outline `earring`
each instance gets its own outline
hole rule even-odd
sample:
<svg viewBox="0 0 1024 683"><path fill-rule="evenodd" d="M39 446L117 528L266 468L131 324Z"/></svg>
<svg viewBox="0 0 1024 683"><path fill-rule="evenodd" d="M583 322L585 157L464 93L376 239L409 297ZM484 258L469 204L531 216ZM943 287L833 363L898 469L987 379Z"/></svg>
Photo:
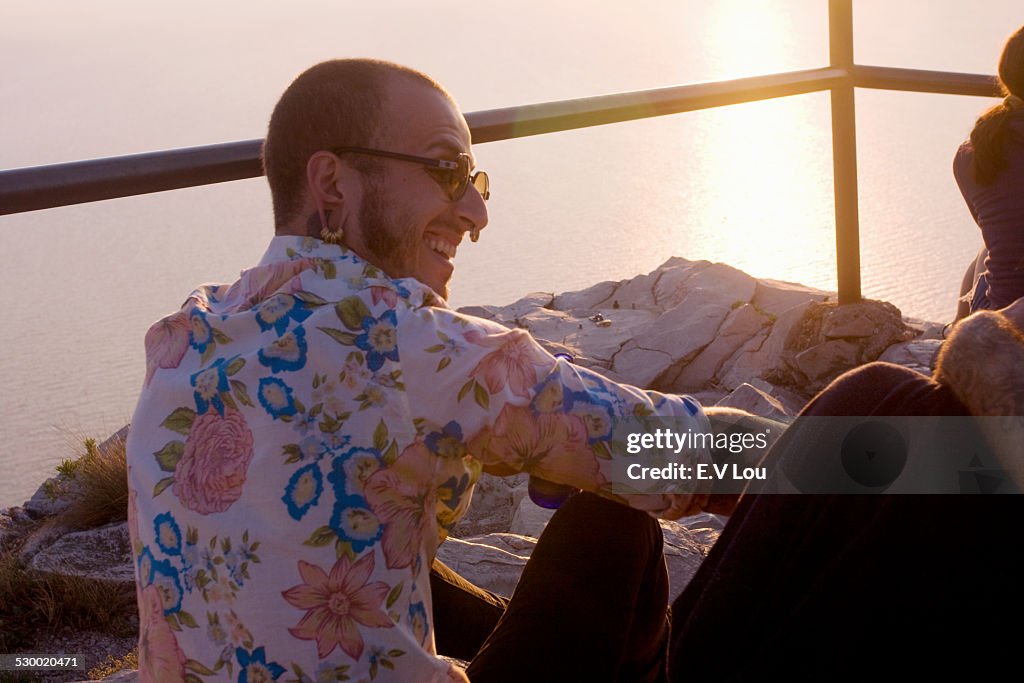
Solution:
<svg viewBox="0 0 1024 683"><path fill-rule="evenodd" d="M470 239L472 243L476 243L480 236L480 229L475 227L470 231Z"/></svg>
<svg viewBox="0 0 1024 683"><path fill-rule="evenodd" d="M330 244L343 244L344 232L339 218L339 224L337 228L332 230L330 227L329 228L332 210L328 209L319 211L320 223L321 225L320 236L323 242Z"/></svg>
<svg viewBox="0 0 1024 683"><path fill-rule="evenodd" d="M330 244L337 244L339 245L343 243L344 233L343 229L339 226L336 230L331 230L325 226L321 228L320 236L323 242Z"/></svg>

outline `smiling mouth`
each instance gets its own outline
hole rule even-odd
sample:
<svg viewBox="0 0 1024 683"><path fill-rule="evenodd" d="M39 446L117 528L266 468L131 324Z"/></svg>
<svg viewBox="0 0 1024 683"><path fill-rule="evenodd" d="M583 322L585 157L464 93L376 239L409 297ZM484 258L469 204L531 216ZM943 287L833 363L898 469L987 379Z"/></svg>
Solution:
<svg viewBox="0 0 1024 683"><path fill-rule="evenodd" d="M429 249L439 254L447 259L453 259L456 254L457 246L450 242L435 235L424 236L424 243Z"/></svg>

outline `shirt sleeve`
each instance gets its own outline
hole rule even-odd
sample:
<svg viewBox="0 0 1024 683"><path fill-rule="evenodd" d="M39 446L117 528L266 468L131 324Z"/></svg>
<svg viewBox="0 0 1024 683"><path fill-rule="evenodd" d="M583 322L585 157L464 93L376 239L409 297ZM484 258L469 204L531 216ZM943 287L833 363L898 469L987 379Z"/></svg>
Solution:
<svg viewBox="0 0 1024 683"><path fill-rule="evenodd" d="M687 396L668 395L612 382L597 373L552 356L526 332L440 308L425 307L411 312L399 323L398 334L404 384L411 414L423 433L439 434L465 443L465 452L485 465L509 471L524 472L543 479L591 491L663 517L677 517L693 511L697 493L688 483L680 483L667 493L635 493L619 485L630 455L617 445L614 432L622 419L653 416L671 419L674 430L710 433L710 425L699 402ZM672 460L688 467L711 461L707 447L680 448Z"/></svg>

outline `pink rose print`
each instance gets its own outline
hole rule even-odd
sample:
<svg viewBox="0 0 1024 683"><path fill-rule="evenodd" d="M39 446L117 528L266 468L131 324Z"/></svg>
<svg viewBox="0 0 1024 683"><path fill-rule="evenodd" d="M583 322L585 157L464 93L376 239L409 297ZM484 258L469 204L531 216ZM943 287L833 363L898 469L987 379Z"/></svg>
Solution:
<svg viewBox="0 0 1024 683"><path fill-rule="evenodd" d="M352 564L346 555L335 563L329 575L321 568L304 561L298 561L298 571L304 583L295 586L282 593L286 601L293 606L307 611L295 627L288 629L294 637L305 640L316 640L319 659L325 658L338 646L352 658L359 659L364 649L364 641L357 625L375 628L392 628L394 624L382 608L382 604L389 591L389 586L381 581L366 583L374 569L374 556L372 552Z"/></svg>
<svg viewBox="0 0 1024 683"><path fill-rule="evenodd" d="M384 525L382 544L386 562L388 568L405 567L412 564L423 544L428 538L437 543L436 534L428 537L435 521L433 514L436 504L436 494L434 484L434 462L426 446L418 442L407 447L393 464L376 472L368 479L364 490L366 499L373 511Z"/></svg>
<svg viewBox="0 0 1024 683"><path fill-rule="evenodd" d="M214 409L197 417L186 440L183 456L175 470L172 492L187 508L203 515L227 510L241 495L248 467L253 455L253 436L242 414L226 405L223 418Z"/></svg>
<svg viewBox="0 0 1024 683"><path fill-rule="evenodd" d="M144 342L146 351L147 369L145 380L145 385L149 384L157 369L162 368L166 369L178 367L189 345L190 322L188 317L182 310L159 321L148 330Z"/></svg>
<svg viewBox="0 0 1024 683"><path fill-rule="evenodd" d="M185 681L185 657L176 640L174 632L164 616L164 608L158 587L151 584L142 591L139 603L140 636L138 657L139 663L139 683L176 683Z"/></svg>
<svg viewBox="0 0 1024 683"><path fill-rule="evenodd" d="M482 382L491 394L497 393L507 385L512 393L523 398L529 398L529 391L538 381L536 367L539 366L550 369L554 362L543 350L538 347L527 332L518 328L497 335L485 336L474 330L465 334L466 340L472 344L496 349L483 358L471 372L470 377Z"/></svg>
<svg viewBox="0 0 1024 683"><path fill-rule="evenodd" d="M533 414L529 408L505 405L492 429L484 431L471 442L469 451L488 464L497 463L508 465L518 471L526 471L540 476L555 475L558 482L591 489L604 483L596 458L588 447L586 426L578 416L559 413Z"/></svg>
<svg viewBox="0 0 1024 683"><path fill-rule="evenodd" d="M278 261L244 271L237 287L233 287L225 299L225 304L231 308L238 311L249 310L275 293L293 294L301 290L301 283L297 276L303 272L316 266L318 260L311 258L300 258L294 260Z"/></svg>

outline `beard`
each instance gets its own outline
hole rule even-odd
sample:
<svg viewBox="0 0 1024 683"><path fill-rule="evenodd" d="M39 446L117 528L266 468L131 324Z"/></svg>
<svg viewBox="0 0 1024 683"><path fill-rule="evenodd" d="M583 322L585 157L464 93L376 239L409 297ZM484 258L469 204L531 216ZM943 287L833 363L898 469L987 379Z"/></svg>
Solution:
<svg viewBox="0 0 1024 683"><path fill-rule="evenodd" d="M365 178L363 202L359 214L360 223L363 228L369 261L382 269L392 278L412 277L417 261L421 237L409 217L398 210L399 204L388 201L384 187L383 179L380 174L367 174Z"/></svg>

